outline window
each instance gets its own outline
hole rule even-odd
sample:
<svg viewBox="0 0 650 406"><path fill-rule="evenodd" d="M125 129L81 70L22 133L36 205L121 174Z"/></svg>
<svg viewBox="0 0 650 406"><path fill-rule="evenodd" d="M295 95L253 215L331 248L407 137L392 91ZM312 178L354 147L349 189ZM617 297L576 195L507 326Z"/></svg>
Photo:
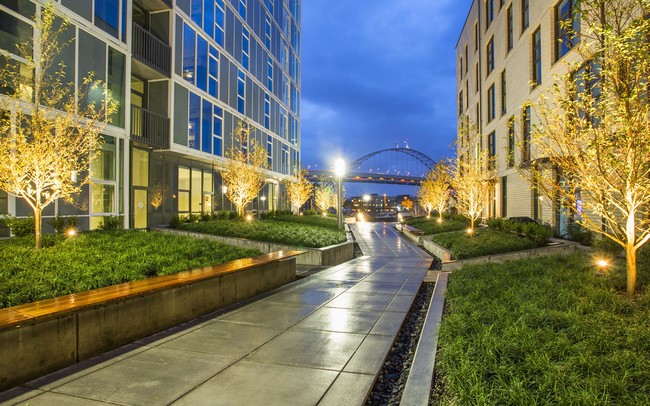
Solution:
<svg viewBox="0 0 650 406"><path fill-rule="evenodd" d="M475 92L478 92L479 88L480 79L479 68L478 61L475 65Z"/></svg>
<svg viewBox="0 0 650 406"><path fill-rule="evenodd" d="M192 21L196 23L198 26L202 26L202 0L191 0L191 17Z"/></svg>
<svg viewBox="0 0 650 406"><path fill-rule="evenodd" d="M32 31L32 26L12 15L0 10L0 48L14 54L18 54L17 46L31 40L33 36Z"/></svg>
<svg viewBox="0 0 650 406"><path fill-rule="evenodd" d="M561 0L555 7L555 37L556 41L555 58L556 61L569 52L569 50L579 42L580 38L577 33L580 31L580 20L578 12L577 12L574 0Z"/></svg>
<svg viewBox="0 0 650 406"><path fill-rule="evenodd" d="M478 51L479 41L478 22L477 21L474 25L474 33L475 47L475 51Z"/></svg>
<svg viewBox="0 0 650 406"><path fill-rule="evenodd" d="M493 84L488 90L488 115L487 119L488 123L495 119L495 115L496 117L495 110L495 85Z"/></svg>
<svg viewBox="0 0 650 406"><path fill-rule="evenodd" d="M496 135L494 131L488 135L488 150L489 158L491 158L490 163L490 169L494 169L495 164L494 159L496 155Z"/></svg>
<svg viewBox="0 0 650 406"><path fill-rule="evenodd" d="M487 75L489 75L494 68L495 61L494 60L494 47L493 36L489 41L487 47Z"/></svg>
<svg viewBox="0 0 650 406"><path fill-rule="evenodd" d="M246 20L247 10L247 6L246 1L248 0L239 0L239 5L238 10L239 14L244 21Z"/></svg>
<svg viewBox="0 0 650 406"><path fill-rule="evenodd" d="M459 69L459 76L462 80L463 74L463 57L461 56L459 60L458 71Z"/></svg>
<svg viewBox="0 0 650 406"><path fill-rule="evenodd" d="M486 16L486 30L490 25L491 23L494 19L494 0L485 0Z"/></svg>
<svg viewBox="0 0 650 406"><path fill-rule="evenodd" d="M216 6L215 11L215 22L214 39L220 46L224 46L224 15L225 17L224 9L224 5L223 0L216 0L215 2Z"/></svg>
<svg viewBox="0 0 650 406"><path fill-rule="evenodd" d="M514 44L513 23L513 16L512 5L510 5L507 10L507 51L508 53L512 49Z"/></svg>
<svg viewBox="0 0 650 406"><path fill-rule="evenodd" d="M214 122L213 117L213 107L211 103L204 99L202 101L201 131L201 151L211 154L213 153L212 145L213 133L212 127Z"/></svg>
<svg viewBox="0 0 650 406"><path fill-rule="evenodd" d="M508 121L508 144L507 159L507 163L508 167L513 167L515 161L514 157L515 151L515 118L511 117Z"/></svg>
<svg viewBox="0 0 650 406"><path fill-rule="evenodd" d="M507 176L505 176L501 178L501 217L507 217Z"/></svg>
<svg viewBox="0 0 650 406"><path fill-rule="evenodd" d="M463 113L464 109L464 102L463 91L461 90L458 97L458 114L459 118Z"/></svg>
<svg viewBox="0 0 650 406"><path fill-rule="evenodd" d="M245 69L249 69L249 53L250 41L249 32L246 28L242 27L242 64Z"/></svg>
<svg viewBox="0 0 650 406"><path fill-rule="evenodd" d="M188 24L184 24L183 37L183 64L182 75L184 79L191 83L194 83L195 71L195 33Z"/></svg>
<svg viewBox="0 0 650 406"><path fill-rule="evenodd" d="M245 79L245 75L243 71L238 70L238 75L237 94L238 98L237 99L237 109L239 113L245 114L245 85L246 87Z"/></svg>
<svg viewBox="0 0 650 406"><path fill-rule="evenodd" d="M95 21L95 25L115 37L118 38L119 22L119 15L120 11L119 4L119 0L95 0L94 7Z"/></svg>
<svg viewBox="0 0 650 406"><path fill-rule="evenodd" d="M219 56L218 52L215 47L210 46L209 60L208 79L208 93L212 96L216 98L218 97L218 80L219 60Z"/></svg>
<svg viewBox="0 0 650 406"><path fill-rule="evenodd" d="M468 47L469 46L465 45L465 74L469 73L468 72L468 65L469 61L468 56Z"/></svg>
<svg viewBox="0 0 650 406"><path fill-rule="evenodd" d="M289 174L289 153L288 146L283 144L282 146L281 155L281 173L284 174Z"/></svg>
<svg viewBox="0 0 650 406"><path fill-rule="evenodd" d="M215 105L214 104L213 111L213 123L212 127L213 137L213 154L219 156L223 156L222 150L223 130L222 132L223 114L223 110Z"/></svg>
<svg viewBox="0 0 650 406"><path fill-rule="evenodd" d="M267 86L268 90L272 92L273 90L273 62L271 57L268 57L267 66Z"/></svg>
<svg viewBox="0 0 650 406"><path fill-rule="evenodd" d="M190 92L189 97L189 111L188 134L188 147L198 150L200 149L200 128L201 102L201 98L196 94Z"/></svg>
<svg viewBox="0 0 650 406"><path fill-rule="evenodd" d="M208 44L206 40L198 34L197 38L196 59L196 80L195 84L202 90L207 91L208 59Z"/></svg>
<svg viewBox="0 0 650 406"><path fill-rule="evenodd" d="M507 112L507 95L506 70L501 71L501 115L505 115Z"/></svg>
<svg viewBox="0 0 650 406"><path fill-rule="evenodd" d="M542 83L542 70L541 55L542 57L541 48L541 32L539 27L532 35L532 76L533 88Z"/></svg>
<svg viewBox="0 0 650 406"><path fill-rule="evenodd" d="M271 48L271 20L269 15L267 14L265 17L265 45L266 47L270 52Z"/></svg>
<svg viewBox="0 0 650 406"><path fill-rule="evenodd" d="M270 129L270 96L267 94L265 94L264 99L264 126L266 129Z"/></svg>
<svg viewBox="0 0 650 406"><path fill-rule="evenodd" d="M214 14L215 8L211 1L209 2L205 2L204 8L203 19L203 29L205 33L207 33L211 39L214 35L215 23L215 19Z"/></svg>
<svg viewBox="0 0 650 406"><path fill-rule="evenodd" d="M91 205L93 214L114 213L117 184L116 179L116 140L112 137L104 136L101 148L94 156L90 166L91 190ZM134 160L133 165L133 185L148 186L148 153L144 151L133 149ZM142 152L145 158L144 165L138 166L137 152ZM143 179L145 184L141 185L140 179ZM140 172L141 176L137 177Z"/></svg>
<svg viewBox="0 0 650 406"><path fill-rule="evenodd" d="M282 138L286 140L288 140L288 119L287 110L282 107L280 107L280 114L279 133Z"/></svg>
<svg viewBox="0 0 650 406"><path fill-rule="evenodd" d="M267 162L269 169L272 169L272 158L273 144L273 140L271 136L272 135L267 135Z"/></svg>
<svg viewBox="0 0 650 406"><path fill-rule="evenodd" d="M190 209L190 183L191 185L190 176L190 169L186 167L180 166L178 168L178 213L188 213Z"/></svg>
<svg viewBox="0 0 650 406"><path fill-rule="evenodd" d="M125 55L109 47L108 52L107 81L107 86L115 100L118 102L118 107L116 112L112 116L112 125L118 126L123 128L125 123L124 120L124 116L125 85Z"/></svg>
<svg viewBox="0 0 650 406"><path fill-rule="evenodd" d="M529 24L529 0L521 0L521 29L522 33L528 28Z"/></svg>
<svg viewBox="0 0 650 406"><path fill-rule="evenodd" d="M522 161L525 162L529 161L531 158L531 108L530 106L526 106L523 111L523 154Z"/></svg>

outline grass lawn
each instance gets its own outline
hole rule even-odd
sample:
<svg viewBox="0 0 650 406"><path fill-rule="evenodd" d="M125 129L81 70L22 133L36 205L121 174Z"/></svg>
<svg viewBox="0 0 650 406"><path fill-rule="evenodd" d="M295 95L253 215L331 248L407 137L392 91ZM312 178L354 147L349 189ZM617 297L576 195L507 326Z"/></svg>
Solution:
<svg viewBox="0 0 650 406"><path fill-rule="evenodd" d="M484 228L476 228L474 234L470 236L464 230L435 235L432 237L432 241L450 250L454 259L464 259L487 255L528 249L536 247L535 243L528 239L519 237L515 234Z"/></svg>
<svg viewBox="0 0 650 406"><path fill-rule="evenodd" d="M407 220L405 223L411 226L419 229L424 232L425 235L429 235L454 231L461 230L465 230L468 226L468 222L458 219L447 219L446 217L442 223L437 222L438 216L433 216L429 219L423 217L419 217Z"/></svg>
<svg viewBox="0 0 650 406"><path fill-rule="evenodd" d="M283 216L279 216L275 219L257 220L250 222L239 220L213 220L202 222L180 224L178 228L184 230L233 237L291 245L301 247L311 247L318 248L345 242L346 238L345 232L340 231L335 227L315 225L309 223L330 219L323 218L319 221L317 216L290 216L290 221L282 220Z"/></svg>
<svg viewBox="0 0 650 406"><path fill-rule="evenodd" d="M70 239L64 237L51 235L44 236L44 248L38 251L33 250L34 242L33 237L15 238L0 241L0 308L11 306L145 278L157 275L166 275L261 254L258 250L242 249L207 240L188 237L138 231L106 231L82 233Z"/></svg>
<svg viewBox="0 0 650 406"><path fill-rule="evenodd" d="M544 405L549 404L582 405L608 404L617 405L650 405L650 265L639 267L639 294L633 301L625 295L625 274L624 263L609 275L597 275L589 257L583 254L570 255L463 267L451 275L446 296L446 309L441 328L437 361L436 404Z"/></svg>

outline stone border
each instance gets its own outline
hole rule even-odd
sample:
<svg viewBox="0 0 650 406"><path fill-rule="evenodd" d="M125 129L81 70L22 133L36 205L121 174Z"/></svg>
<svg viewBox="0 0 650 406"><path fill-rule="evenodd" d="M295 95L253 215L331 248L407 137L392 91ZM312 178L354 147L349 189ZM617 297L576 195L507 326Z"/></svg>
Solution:
<svg viewBox="0 0 650 406"><path fill-rule="evenodd" d="M181 235L214 240L226 244L242 248L252 249L256 249L264 253L268 253L280 251L292 251L299 250L305 253L297 257L297 265L304 265L327 266L335 266L354 259L354 241L350 240L349 232L347 242L320 248L299 247L275 243L252 240L241 238L222 236L168 228L151 228L151 231Z"/></svg>
<svg viewBox="0 0 650 406"><path fill-rule="evenodd" d="M400 403L406 405L425 405L429 404L438 345L439 330L443 314L445 295L449 273L439 271L435 284L434 292L431 298L425 321L409 372Z"/></svg>
<svg viewBox="0 0 650 406"><path fill-rule="evenodd" d="M467 265L485 263L500 263L505 261L554 255L559 254L567 254L575 252L580 249L580 244L575 242L557 239L550 240L557 245L550 245L542 247L525 250L495 254L461 260L451 260L451 251L431 241L430 236L426 236L423 240L423 247L437 257L441 259L442 263L442 271L447 272L455 270Z"/></svg>
<svg viewBox="0 0 650 406"><path fill-rule="evenodd" d="M297 251L268 254L172 275L154 277L146 280L131 282L8 308L0 309L0 391L2 391L166 329L279 287L296 280L296 256L303 252Z"/></svg>

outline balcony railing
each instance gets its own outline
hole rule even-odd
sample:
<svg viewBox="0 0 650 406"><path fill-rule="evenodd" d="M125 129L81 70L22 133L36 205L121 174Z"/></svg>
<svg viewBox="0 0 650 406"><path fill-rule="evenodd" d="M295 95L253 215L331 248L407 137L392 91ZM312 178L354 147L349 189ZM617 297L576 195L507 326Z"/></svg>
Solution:
<svg viewBox="0 0 650 406"><path fill-rule="evenodd" d="M133 23L132 40L132 51L133 55L137 60L158 71L167 77L170 77L171 71L171 63L170 46L158 38L136 23Z"/></svg>
<svg viewBox="0 0 650 406"><path fill-rule="evenodd" d="M147 144L157 149L169 149L169 118L166 117L135 105L131 105L131 140L138 141Z"/></svg>

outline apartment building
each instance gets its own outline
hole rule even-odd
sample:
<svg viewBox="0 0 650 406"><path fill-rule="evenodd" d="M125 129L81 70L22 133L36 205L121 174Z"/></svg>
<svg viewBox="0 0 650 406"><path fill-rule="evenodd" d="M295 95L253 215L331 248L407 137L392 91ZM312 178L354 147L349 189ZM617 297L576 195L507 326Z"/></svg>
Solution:
<svg viewBox="0 0 650 406"><path fill-rule="evenodd" d="M250 138L266 150L269 168L266 185L249 209L262 211L289 208L281 182L300 165L300 0L52 0L59 15L68 17L70 25L63 40L74 40L60 57L66 66L66 76L77 85L90 72L107 83L120 106L112 121L103 131L104 143L101 153L90 163L91 185L86 185L74 205L60 201L44 210L45 230L49 227L48 218L59 215L75 215L81 229L95 229L105 216L123 216L125 227L142 228L167 223L173 215L235 209L226 198L220 175L237 121L245 119L253 127ZM0 0L0 48L14 54L15 45L33 37L33 17L46 2L39 0ZM0 191L0 212L27 217L32 211L24 201Z"/></svg>
<svg viewBox="0 0 650 406"><path fill-rule="evenodd" d="M525 166L539 158L530 143L531 132L537 118L528 103L537 99L543 91L553 84L554 76L566 73L566 60L577 57L571 50L572 42L580 39L568 37L561 21L576 25L580 22L573 17L574 0L475 0L472 4L456 47L457 69L457 99L459 123L468 123L476 125L477 134L457 139L457 153L461 156L487 149L496 160L496 181L491 201L485 209L484 216L497 217L511 217L526 216L555 226L562 234L571 220L568 214L582 208L567 208L542 196L518 174L517 167Z"/></svg>

